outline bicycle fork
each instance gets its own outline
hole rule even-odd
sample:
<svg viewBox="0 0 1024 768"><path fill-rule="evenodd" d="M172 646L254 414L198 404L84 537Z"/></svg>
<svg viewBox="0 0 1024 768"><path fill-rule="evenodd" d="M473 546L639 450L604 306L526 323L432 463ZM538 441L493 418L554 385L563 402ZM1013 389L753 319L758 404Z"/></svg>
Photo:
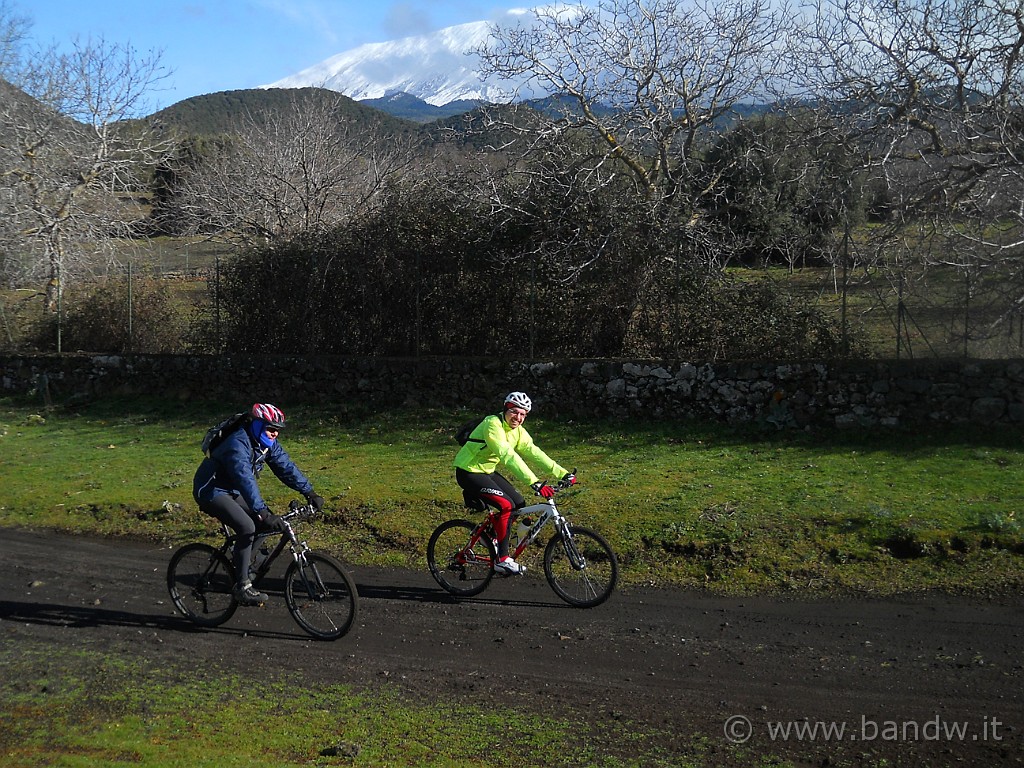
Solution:
<svg viewBox="0 0 1024 768"><path fill-rule="evenodd" d="M580 551L572 534L568 523L565 519L556 513L555 525L561 536L564 549L570 564L573 570L580 571L585 570L586 566L586 559Z"/></svg>
<svg viewBox="0 0 1024 768"><path fill-rule="evenodd" d="M298 567L298 572L307 596L314 601L321 601L329 596L329 592L315 564L306 558L307 548L294 552L294 557Z"/></svg>

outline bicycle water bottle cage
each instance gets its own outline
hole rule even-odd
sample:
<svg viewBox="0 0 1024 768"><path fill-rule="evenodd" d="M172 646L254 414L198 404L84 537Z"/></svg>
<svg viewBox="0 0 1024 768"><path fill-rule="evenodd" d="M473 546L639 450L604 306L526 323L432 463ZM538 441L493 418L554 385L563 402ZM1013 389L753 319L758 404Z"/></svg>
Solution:
<svg viewBox="0 0 1024 768"><path fill-rule="evenodd" d="M487 511L487 505L482 498L481 498L465 490L463 492L463 497L464 503L467 508L476 512L483 513Z"/></svg>

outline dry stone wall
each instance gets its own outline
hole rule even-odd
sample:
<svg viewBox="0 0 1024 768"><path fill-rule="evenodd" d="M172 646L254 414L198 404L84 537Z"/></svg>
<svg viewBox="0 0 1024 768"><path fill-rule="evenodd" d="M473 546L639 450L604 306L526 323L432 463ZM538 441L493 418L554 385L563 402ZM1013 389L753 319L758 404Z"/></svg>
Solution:
<svg viewBox="0 0 1024 768"><path fill-rule="evenodd" d="M543 415L564 417L591 415L656 419L711 419L731 423L760 422L782 428L826 427L893 427L929 423L1024 424L1024 360L977 361L888 361L712 363L590 360L507 362L475 358L395 358L114 355L0 356L0 393L31 394L57 402L102 395L151 394L182 399L231 399L285 402L362 402L376 405L493 408L505 392L516 389L528 392Z"/></svg>

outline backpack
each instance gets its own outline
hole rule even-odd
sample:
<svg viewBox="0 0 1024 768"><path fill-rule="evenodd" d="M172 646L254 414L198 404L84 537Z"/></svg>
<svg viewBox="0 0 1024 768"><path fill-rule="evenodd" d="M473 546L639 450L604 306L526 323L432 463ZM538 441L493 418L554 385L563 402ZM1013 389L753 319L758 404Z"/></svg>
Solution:
<svg viewBox="0 0 1024 768"><path fill-rule="evenodd" d="M249 415L249 412L240 412L229 417L208 429L201 443L201 448L205 456L209 456L223 441L227 437L243 425Z"/></svg>
<svg viewBox="0 0 1024 768"><path fill-rule="evenodd" d="M454 435L455 441L461 446L471 441L474 442L483 443L486 442L477 438L470 439L472 433L487 416L482 417L475 417L465 422L458 427Z"/></svg>

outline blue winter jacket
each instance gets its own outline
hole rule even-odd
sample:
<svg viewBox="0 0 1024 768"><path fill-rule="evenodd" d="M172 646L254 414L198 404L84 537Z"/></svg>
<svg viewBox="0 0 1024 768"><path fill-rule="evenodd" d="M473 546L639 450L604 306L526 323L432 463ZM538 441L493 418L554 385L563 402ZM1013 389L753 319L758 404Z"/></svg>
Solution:
<svg viewBox="0 0 1024 768"><path fill-rule="evenodd" d="M260 473L265 465L288 487L305 496L313 493L313 486L292 461L276 439L269 448L264 448L250 433L248 424L225 438L198 467L193 484L193 496L200 505L221 494L240 496L256 516L267 510L267 505L260 494L257 482Z"/></svg>

